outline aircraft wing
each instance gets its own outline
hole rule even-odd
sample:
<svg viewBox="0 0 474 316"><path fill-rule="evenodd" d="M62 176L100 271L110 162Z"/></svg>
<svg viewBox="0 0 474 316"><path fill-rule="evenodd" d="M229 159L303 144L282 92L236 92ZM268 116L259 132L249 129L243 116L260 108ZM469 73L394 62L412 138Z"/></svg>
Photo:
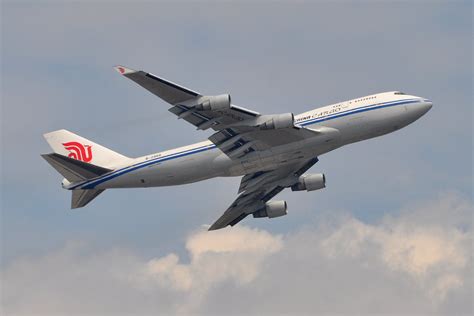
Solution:
<svg viewBox="0 0 474 316"><path fill-rule="evenodd" d="M256 112L231 104L229 95L211 96L205 96L197 92L176 84L172 82L143 71L138 71L121 66L116 66L115 69L121 74L172 105L169 111L197 127L198 130L205 130L211 128L216 132L208 138L222 151L231 158L240 158L254 151L259 151L301 140L314 136L320 132L293 125L293 115L290 113L278 115L262 115ZM287 123L284 127L274 128L282 119Z"/></svg>
<svg viewBox="0 0 474 316"><path fill-rule="evenodd" d="M141 86L173 106L168 110L179 117L178 118L183 119L194 125L200 129L206 129L215 125L228 125L251 118L258 116L259 113L233 105L228 109L217 111L195 110L193 106L205 100L206 96L201 95L200 93L189 89L172 82L159 77L147 72L134 70L123 66L116 66L115 69L121 74Z"/></svg>
<svg viewBox="0 0 474 316"><path fill-rule="evenodd" d="M290 165L270 171L264 172L259 172L245 175L242 179L239 189L240 194L237 198L218 220L208 230L215 230L223 228L229 225L233 226L250 214L257 212L265 208L265 203L281 192L285 188L290 187L296 183L299 177L315 164L319 160L315 158L299 164Z"/></svg>

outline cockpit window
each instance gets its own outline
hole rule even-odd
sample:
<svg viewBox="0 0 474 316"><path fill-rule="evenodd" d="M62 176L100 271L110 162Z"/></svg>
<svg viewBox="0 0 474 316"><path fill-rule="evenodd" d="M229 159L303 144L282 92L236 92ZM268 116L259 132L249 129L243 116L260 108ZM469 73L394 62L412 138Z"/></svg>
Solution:
<svg viewBox="0 0 474 316"><path fill-rule="evenodd" d="M405 93L398 91L393 94L397 95L405 95Z"/></svg>

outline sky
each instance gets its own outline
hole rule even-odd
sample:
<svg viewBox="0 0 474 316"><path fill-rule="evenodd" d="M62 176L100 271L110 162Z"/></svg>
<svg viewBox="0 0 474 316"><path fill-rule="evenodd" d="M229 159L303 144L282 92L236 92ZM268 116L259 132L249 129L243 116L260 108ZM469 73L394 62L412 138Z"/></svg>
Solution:
<svg viewBox="0 0 474 316"><path fill-rule="evenodd" d="M326 314L467 315L473 313L473 192L472 5L471 1L351 2L193 2L3 1L1 24L1 313L7 315L297 315ZM434 106L423 118L395 133L344 147L322 156L310 172L325 172L328 187L311 193L285 191L277 197L288 201L288 216L270 220L247 218L235 227L213 232L206 231L236 197L240 178L219 178L182 186L107 191L83 209L70 211L70 193L60 189L61 178L39 155L51 151L41 134L65 128L132 158L204 140L210 135L174 118L165 103L112 70L116 64L144 70L208 95L231 93L233 103L263 113L299 113L336 102L385 91L399 90L433 100Z"/></svg>

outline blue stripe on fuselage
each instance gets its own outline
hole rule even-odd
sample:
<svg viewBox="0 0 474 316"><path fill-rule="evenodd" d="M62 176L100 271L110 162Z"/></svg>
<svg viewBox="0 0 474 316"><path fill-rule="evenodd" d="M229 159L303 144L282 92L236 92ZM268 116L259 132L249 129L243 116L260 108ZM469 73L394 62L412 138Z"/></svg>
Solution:
<svg viewBox="0 0 474 316"><path fill-rule="evenodd" d="M176 153L150 160L149 160L119 169L95 179L89 180L84 183L81 183L69 189L81 188L82 189L92 189L96 186L107 181L122 175L150 165L165 161L182 157L216 148L215 144L208 145ZM374 104L358 108L332 114L319 118L311 118L297 123L296 125L305 126L314 124L357 113L404 104L417 103L421 101L418 99L407 99L405 100L392 101L378 104Z"/></svg>
<svg viewBox="0 0 474 316"><path fill-rule="evenodd" d="M81 189L93 189L97 185L106 181L110 180L119 176L141 168L157 163L189 155L208 150L217 147L213 144L208 145L192 149L182 152L176 153L139 163L116 170L97 179L91 180L85 183L80 184L70 189L73 189L81 186Z"/></svg>
<svg viewBox="0 0 474 316"><path fill-rule="evenodd" d="M327 116L319 118L311 118L304 121L298 122L297 126L298 125L304 126L313 124L349 115L363 112L375 109L379 109L393 106L402 104L417 103L419 102L419 99L405 99L407 100L392 101L378 104L374 104L358 108L348 110L343 112L339 112L327 115Z"/></svg>

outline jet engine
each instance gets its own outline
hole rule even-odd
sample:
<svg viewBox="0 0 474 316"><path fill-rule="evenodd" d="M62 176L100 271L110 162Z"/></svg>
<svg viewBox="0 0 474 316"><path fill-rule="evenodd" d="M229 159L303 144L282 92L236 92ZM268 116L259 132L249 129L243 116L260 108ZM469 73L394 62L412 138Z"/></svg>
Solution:
<svg viewBox="0 0 474 316"><path fill-rule="evenodd" d="M260 129L264 130L275 129L279 129L293 127L294 125L294 117L293 113L284 113L286 114L282 114L272 115L270 119L270 120L267 121L260 125Z"/></svg>
<svg viewBox="0 0 474 316"><path fill-rule="evenodd" d="M324 174L308 174L299 177L298 182L291 187L292 191L300 191L304 190L309 191L319 190L320 189L325 188L325 184L326 180Z"/></svg>
<svg viewBox="0 0 474 316"><path fill-rule="evenodd" d="M264 217L272 218L287 215L287 205L286 201L271 201L266 203L264 208L254 213L253 212L253 217L257 218Z"/></svg>
<svg viewBox="0 0 474 316"><path fill-rule="evenodd" d="M224 95L211 96L207 98L204 102L195 106L197 110L211 111L218 110L222 110L229 109L231 106L231 98L229 94L222 94Z"/></svg>

